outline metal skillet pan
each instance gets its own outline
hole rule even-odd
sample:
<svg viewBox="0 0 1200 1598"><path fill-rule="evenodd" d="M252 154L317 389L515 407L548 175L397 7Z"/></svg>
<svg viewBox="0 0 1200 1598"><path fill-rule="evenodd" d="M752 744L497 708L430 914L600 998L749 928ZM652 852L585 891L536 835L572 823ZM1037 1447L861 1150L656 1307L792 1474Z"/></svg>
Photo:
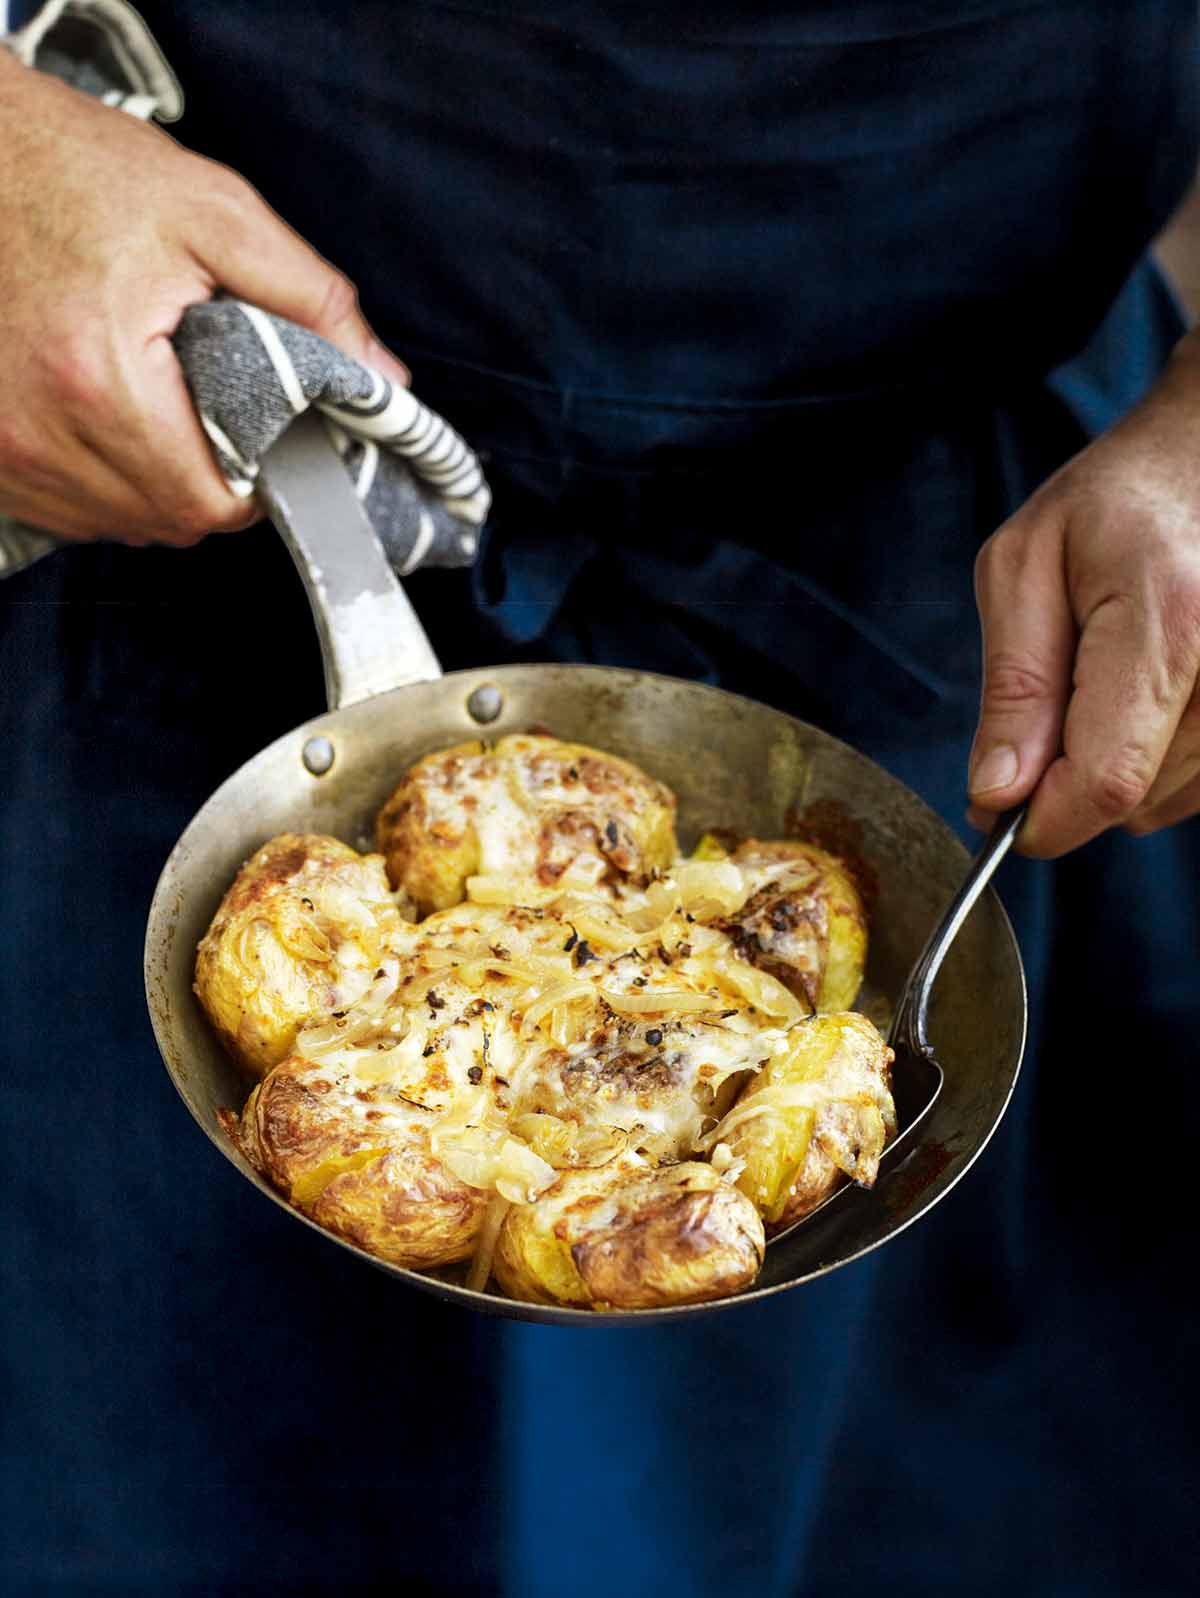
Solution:
<svg viewBox="0 0 1200 1598"><path fill-rule="evenodd" d="M150 911L145 950L146 989L156 1037L173 1081L202 1129L246 1178L308 1226L236 1151L218 1124L218 1108L242 1105L249 1087L214 1039L192 994L193 955L225 889L244 860L272 835L285 830L327 832L361 848L370 837L373 814L409 764L429 751L478 735L497 736L539 726L632 759L669 785L678 796L680 842L688 846L705 825L724 824L761 837L782 836L789 808L832 799L862 825L864 854L880 877L867 980L882 994L896 996L927 934L964 874L968 856L952 832L920 799L874 763L818 729L753 701L703 685L639 672L580 666L516 666L443 675L317 421L300 419L264 462L263 493L308 588L321 640L330 710L280 738L240 768L207 801L183 834L163 869ZM812 1279L882 1244L930 1210L963 1175L989 1139L1011 1095L1023 1050L1027 1014L1023 970L1008 918L989 890L956 941L939 978L929 1032L947 1081L935 1105L869 1191L849 1187L769 1251L752 1289L716 1303L597 1316L594 1311L517 1303L387 1264L322 1231L320 1236L417 1288L470 1307L520 1319L564 1324L679 1319L766 1297Z"/></svg>

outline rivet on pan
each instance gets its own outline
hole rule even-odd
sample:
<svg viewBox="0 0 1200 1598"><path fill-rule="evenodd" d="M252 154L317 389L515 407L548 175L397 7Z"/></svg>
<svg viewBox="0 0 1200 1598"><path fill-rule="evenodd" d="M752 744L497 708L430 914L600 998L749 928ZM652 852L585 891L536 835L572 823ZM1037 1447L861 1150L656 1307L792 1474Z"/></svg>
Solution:
<svg viewBox="0 0 1200 1598"><path fill-rule="evenodd" d="M477 723L490 723L497 719L503 708L503 697L499 688L493 684L484 684L474 690L468 697L466 704L468 712Z"/></svg>
<svg viewBox="0 0 1200 1598"><path fill-rule="evenodd" d="M334 762L335 754L332 742L325 736L315 736L306 741L302 750L302 760L307 770L314 776L322 776L330 770Z"/></svg>

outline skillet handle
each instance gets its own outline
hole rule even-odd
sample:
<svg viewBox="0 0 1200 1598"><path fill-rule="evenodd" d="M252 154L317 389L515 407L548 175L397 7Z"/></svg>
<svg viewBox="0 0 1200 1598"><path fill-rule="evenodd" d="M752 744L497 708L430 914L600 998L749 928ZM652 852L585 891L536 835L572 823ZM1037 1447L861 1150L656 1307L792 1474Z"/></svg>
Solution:
<svg viewBox="0 0 1200 1598"><path fill-rule="evenodd" d="M388 562L316 410L303 412L262 458L256 490L288 547L308 594L320 641L329 709L338 709L401 686L440 678L442 669L416 614Z"/></svg>

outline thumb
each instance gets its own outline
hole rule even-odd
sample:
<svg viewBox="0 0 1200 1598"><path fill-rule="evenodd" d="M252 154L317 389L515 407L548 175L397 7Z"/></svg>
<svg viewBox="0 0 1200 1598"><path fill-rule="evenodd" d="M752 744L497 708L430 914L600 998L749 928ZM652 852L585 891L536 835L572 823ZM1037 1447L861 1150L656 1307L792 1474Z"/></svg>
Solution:
<svg viewBox="0 0 1200 1598"><path fill-rule="evenodd" d="M379 371L394 382L406 387L411 377L405 365L379 342L360 310L354 284L286 225L248 184L234 178L230 222L201 244L193 244L194 254L222 290L318 333L351 357Z"/></svg>
<svg viewBox="0 0 1200 1598"><path fill-rule="evenodd" d="M1015 519L997 532L982 549L976 567L976 593L983 638L983 679L980 716L970 760L969 793L973 808L996 813L1027 797L1058 752L1070 687L1076 632L1064 575L1062 530L1044 512L1027 519Z"/></svg>

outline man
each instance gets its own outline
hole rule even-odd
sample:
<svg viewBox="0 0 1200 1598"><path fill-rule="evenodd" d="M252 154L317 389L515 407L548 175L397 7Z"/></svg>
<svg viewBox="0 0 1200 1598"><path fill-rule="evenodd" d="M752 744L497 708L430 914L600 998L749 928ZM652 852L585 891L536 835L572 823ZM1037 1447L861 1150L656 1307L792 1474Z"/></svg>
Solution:
<svg viewBox="0 0 1200 1598"><path fill-rule="evenodd" d="M6 288L0 397L0 508L72 538L182 544L249 519L214 469L168 344L182 307L223 288L313 328L361 359L397 370L318 247L357 283L381 338L413 367L420 392L488 453L497 509L474 580L429 574L413 590L444 661L588 657L720 680L848 737L957 819L980 682L970 576L977 552L984 672L970 787L976 821L1037 790L1021 847L1063 865L1016 867L1005 888L1029 967L1036 1036L1017 1104L980 1171L910 1239L779 1303L660 1332L587 1334L477 1324L407 1300L253 1204L192 1136L155 1069L133 977L144 901L172 837L221 774L320 703L314 647L284 556L261 530L182 554L105 546L56 555L6 588L4 709L13 757L2 832L17 927L3 982L19 1111L11 1156L26 1219L13 1245L27 1466L13 1489L32 1576L114 1581L417 1583L519 1592L900 1590L1181 1590L1194 1553L1184 1384L1194 1383L1177 1255L1187 1244L1156 1130L1188 1116L1200 942L1195 825L1172 828L1200 808L1199 354L1189 337L1143 399L1179 330L1163 288L1138 260L1195 166L1194 17L1190 4L864 4L850 7L523 7L161 6L146 12L191 96L184 138L246 173L299 236L234 175L0 56L0 263Z"/></svg>

